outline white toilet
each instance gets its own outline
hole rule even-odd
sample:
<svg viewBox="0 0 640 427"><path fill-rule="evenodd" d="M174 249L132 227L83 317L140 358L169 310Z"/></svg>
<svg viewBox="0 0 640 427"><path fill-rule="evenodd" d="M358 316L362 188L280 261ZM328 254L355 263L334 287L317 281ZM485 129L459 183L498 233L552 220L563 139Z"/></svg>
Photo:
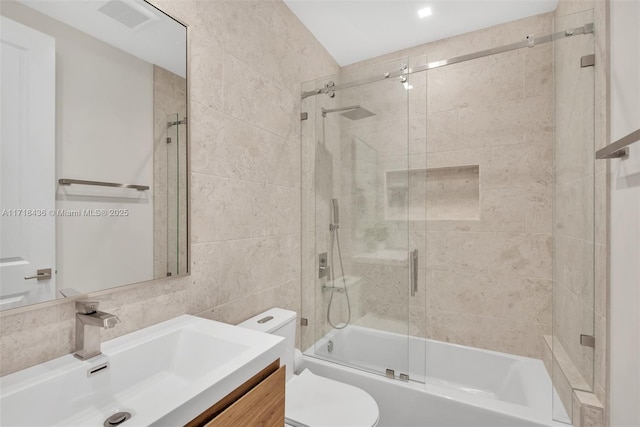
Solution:
<svg viewBox="0 0 640 427"><path fill-rule="evenodd" d="M378 424L379 412L376 402L368 393L356 387L316 375L305 368L299 375L295 375L293 371L299 371L300 367L294 367L294 361L296 326L296 312L274 308L237 325L246 328L285 337L285 352L280 357L281 365L286 365L286 396L285 417L286 425L294 427L373 427Z"/></svg>

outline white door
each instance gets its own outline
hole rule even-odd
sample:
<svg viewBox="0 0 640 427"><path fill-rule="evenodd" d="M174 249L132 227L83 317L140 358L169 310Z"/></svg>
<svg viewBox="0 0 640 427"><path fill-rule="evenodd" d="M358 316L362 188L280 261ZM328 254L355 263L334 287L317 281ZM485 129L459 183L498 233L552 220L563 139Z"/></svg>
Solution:
<svg viewBox="0 0 640 427"><path fill-rule="evenodd" d="M1 48L0 63L1 95L0 118L0 310L48 300L55 298L55 79L55 42L54 38L4 17L0 17ZM46 279L46 274L30 279L43 269L51 269L51 277Z"/></svg>

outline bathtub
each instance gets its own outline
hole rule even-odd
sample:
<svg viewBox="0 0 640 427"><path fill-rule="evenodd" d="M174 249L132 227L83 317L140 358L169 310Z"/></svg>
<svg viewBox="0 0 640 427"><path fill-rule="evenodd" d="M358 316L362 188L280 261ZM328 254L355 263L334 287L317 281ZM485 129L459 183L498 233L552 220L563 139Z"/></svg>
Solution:
<svg viewBox="0 0 640 427"><path fill-rule="evenodd" d="M304 352L304 367L319 375L357 386L372 395L380 408L380 427L449 426L453 427L470 426L511 427L568 426L552 420L552 384L541 360L473 348L350 325L343 330L333 330ZM396 377L401 373L408 374L411 379L407 382L368 372L372 369L383 374L387 368L395 370Z"/></svg>

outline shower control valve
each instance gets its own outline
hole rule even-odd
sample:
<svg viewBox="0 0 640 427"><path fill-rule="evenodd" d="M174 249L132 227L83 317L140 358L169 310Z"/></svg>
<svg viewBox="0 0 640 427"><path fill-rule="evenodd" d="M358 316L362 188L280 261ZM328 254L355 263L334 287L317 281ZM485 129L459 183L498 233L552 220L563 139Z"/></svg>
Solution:
<svg viewBox="0 0 640 427"><path fill-rule="evenodd" d="M319 278L329 277L330 275L330 268L328 264L327 253L325 252L320 254L319 254L318 258L319 270Z"/></svg>

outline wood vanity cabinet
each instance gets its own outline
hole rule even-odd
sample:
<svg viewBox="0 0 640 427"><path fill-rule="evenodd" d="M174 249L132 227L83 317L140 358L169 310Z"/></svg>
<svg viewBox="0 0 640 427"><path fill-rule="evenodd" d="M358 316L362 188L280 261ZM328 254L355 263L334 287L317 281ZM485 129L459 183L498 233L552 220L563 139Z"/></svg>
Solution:
<svg viewBox="0 0 640 427"><path fill-rule="evenodd" d="M285 367L279 367L279 360L276 360L264 369L188 423L185 427L280 427L284 426L285 400Z"/></svg>

